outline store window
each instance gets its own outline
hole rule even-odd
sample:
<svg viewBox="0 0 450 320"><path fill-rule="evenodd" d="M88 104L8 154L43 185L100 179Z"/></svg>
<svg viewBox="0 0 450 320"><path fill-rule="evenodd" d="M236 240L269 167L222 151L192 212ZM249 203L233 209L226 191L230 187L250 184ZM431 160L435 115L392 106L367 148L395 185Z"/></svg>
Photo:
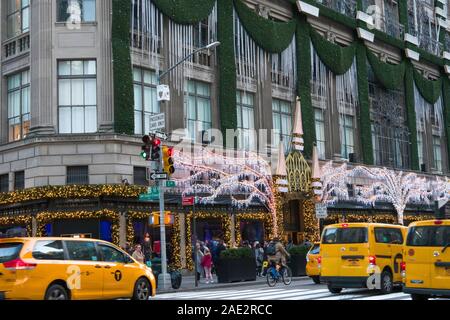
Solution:
<svg viewBox="0 0 450 320"><path fill-rule="evenodd" d="M2 174L4 175L0 175L0 193L5 193L9 192L9 174Z"/></svg>
<svg viewBox="0 0 450 320"><path fill-rule="evenodd" d="M88 185L89 183L89 179L88 166L70 166L68 167L67 168L67 185Z"/></svg>
<svg viewBox="0 0 450 320"><path fill-rule="evenodd" d="M59 61L58 66L58 87L59 133L63 134L76 133L93 133L97 132L97 97L96 64L96 60L74 60L70 61Z"/></svg>
<svg viewBox="0 0 450 320"><path fill-rule="evenodd" d="M80 22L96 22L96 0L58 0L58 7L57 22L66 22L70 23L79 21Z"/></svg>
<svg viewBox="0 0 450 320"><path fill-rule="evenodd" d="M135 134L139 135L144 133L146 134L150 132L150 118L151 116L160 112L159 103L158 105L156 88L157 86L157 77L155 72L137 67L133 69L134 94L135 108L134 106L135 122Z"/></svg>
<svg viewBox="0 0 450 320"><path fill-rule="evenodd" d="M30 25L30 0L5 0L6 5L7 33L7 38L11 38L17 36L21 34L29 31Z"/></svg>
<svg viewBox="0 0 450 320"><path fill-rule="evenodd" d="M292 110L291 103L287 101L277 99L273 99L272 103L273 119L273 128L274 130L273 145L277 147L281 139L284 144L285 151L288 151L290 147L292 135Z"/></svg>
<svg viewBox="0 0 450 320"><path fill-rule="evenodd" d="M7 97L8 111L8 125L9 131L8 136L9 142L17 141L26 138L29 132L31 120L30 113L30 70L24 71L7 77L8 99Z"/></svg>
<svg viewBox="0 0 450 320"><path fill-rule="evenodd" d="M211 88L210 84L203 82L192 80L188 80L186 86L187 90L185 94L185 110L186 126L189 138L195 141L202 139L203 135L202 133L212 128L211 103Z"/></svg>
<svg viewBox="0 0 450 320"><path fill-rule="evenodd" d="M256 149L256 141L254 135L255 124L254 121L255 117L254 113L255 103L255 95L252 93L241 91L237 91L237 129L241 131L238 138L238 149L248 151Z"/></svg>
<svg viewBox="0 0 450 320"><path fill-rule="evenodd" d="M23 190L25 187L24 171L14 172L14 189L15 191L19 190Z"/></svg>

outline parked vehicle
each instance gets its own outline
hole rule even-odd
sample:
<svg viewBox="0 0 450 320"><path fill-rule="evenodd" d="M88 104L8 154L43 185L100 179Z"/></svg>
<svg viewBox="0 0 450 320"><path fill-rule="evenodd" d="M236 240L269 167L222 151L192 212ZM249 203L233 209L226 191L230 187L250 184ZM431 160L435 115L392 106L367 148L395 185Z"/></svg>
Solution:
<svg viewBox="0 0 450 320"><path fill-rule="evenodd" d="M10 239L0 239L0 299L29 300L80 300L130 298L138 300L147 300L156 293L155 279L151 269L135 260L128 254L114 245L104 241L88 239L60 238L12 238Z"/></svg>
<svg viewBox="0 0 450 320"><path fill-rule="evenodd" d="M321 243L321 280L327 283L329 291L333 293L340 293L343 288L360 288L377 289L384 294L392 293L394 285L402 285L402 280L400 267L403 260L403 244L407 229L406 227L393 225L372 223L344 223L327 226L324 230Z"/></svg>
<svg viewBox="0 0 450 320"><path fill-rule="evenodd" d="M407 239L404 248L404 261L401 266L404 279L404 286L403 291L411 295L413 300L426 300L432 297L450 297L450 220L432 220L412 223L408 229Z"/></svg>

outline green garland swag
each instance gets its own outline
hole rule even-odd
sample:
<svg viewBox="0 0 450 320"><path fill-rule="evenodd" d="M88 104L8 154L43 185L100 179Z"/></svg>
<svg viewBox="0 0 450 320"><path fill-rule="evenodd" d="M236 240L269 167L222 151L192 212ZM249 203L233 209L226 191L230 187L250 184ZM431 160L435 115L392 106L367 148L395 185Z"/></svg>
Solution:
<svg viewBox="0 0 450 320"><path fill-rule="evenodd" d="M219 106L220 112L221 128L225 138L226 136L226 129L237 129L237 114L236 93L237 89L236 78L236 71L234 47L234 34L232 26L234 22L233 19L233 3L229 0L217 0L218 6L218 41L222 42L218 49L219 86ZM224 139L224 143L226 144L226 139Z"/></svg>
<svg viewBox="0 0 450 320"><path fill-rule="evenodd" d="M404 26L405 33L407 33L409 32L408 13L408 0L399 0L398 2L399 22L401 24Z"/></svg>
<svg viewBox="0 0 450 320"><path fill-rule="evenodd" d="M372 53L368 48L367 51L367 57L373 70L375 75L379 81L386 89L391 90L395 90L402 86L403 86L405 71L405 63L403 60L400 64L396 65L388 63L385 63L379 60L376 55Z"/></svg>
<svg viewBox="0 0 450 320"><path fill-rule="evenodd" d="M320 58L325 65L334 73L338 75L344 74L349 70L353 63L356 52L356 48L355 43L347 47L343 47L337 44L332 43L328 41L324 38L316 31L310 26L310 33L312 42L317 53Z"/></svg>
<svg viewBox="0 0 450 320"><path fill-rule="evenodd" d="M374 165L371 124L370 115L369 92L369 88L367 68L367 59L366 48L363 42L361 40L357 42L357 51L356 55L357 59L358 92L360 108L359 117L361 141L361 148L363 160L366 165Z"/></svg>
<svg viewBox="0 0 450 320"><path fill-rule="evenodd" d="M310 36L308 30L309 26L304 16L297 15L298 22L296 35L297 65L298 82L297 85L297 93L301 100L302 112L303 128L305 133L304 138L304 154L306 158L312 158L312 152L314 143L316 140L316 135L314 119L314 110L312 105L311 94L311 57Z"/></svg>
<svg viewBox="0 0 450 320"><path fill-rule="evenodd" d="M442 77L435 81L424 78L415 68L413 72L415 82L418 89L423 98L430 104L435 104L441 95L442 93Z"/></svg>
<svg viewBox="0 0 450 320"><path fill-rule="evenodd" d="M130 32L131 0L113 0L112 5L112 43L113 65L114 97L114 128L116 133L134 135L134 98L133 87L132 68L130 48Z"/></svg>
<svg viewBox="0 0 450 320"><path fill-rule="evenodd" d="M249 35L260 47L270 53L281 53L291 44L296 28L296 22L293 18L290 22L277 22L266 19L260 16L253 11L245 4L240 0L234 0L234 6L241 22Z"/></svg>
<svg viewBox="0 0 450 320"><path fill-rule="evenodd" d="M410 61L406 61L405 87L405 92L406 96L405 98L407 113L407 121L410 133L411 153L411 169L416 170L420 170L419 158L418 156L417 133L417 124L415 108L414 89L414 80L413 71L414 67Z"/></svg>
<svg viewBox="0 0 450 320"><path fill-rule="evenodd" d="M177 23L182 24L193 24L198 23L207 18L213 10L216 0L194 0L196 1L188 0L152 0L155 5L161 12L167 16L172 20Z"/></svg>
<svg viewBox="0 0 450 320"><path fill-rule="evenodd" d="M444 120L446 131L447 143L447 148L449 156L450 154L450 80L446 77L443 78L444 106ZM449 167L450 165L450 158L449 161Z"/></svg>

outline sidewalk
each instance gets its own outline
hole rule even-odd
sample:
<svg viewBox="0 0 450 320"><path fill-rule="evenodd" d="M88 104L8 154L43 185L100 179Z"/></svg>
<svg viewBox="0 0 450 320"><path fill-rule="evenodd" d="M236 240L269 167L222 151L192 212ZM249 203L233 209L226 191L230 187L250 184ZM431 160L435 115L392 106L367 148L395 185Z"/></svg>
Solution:
<svg viewBox="0 0 450 320"><path fill-rule="evenodd" d="M235 282L231 283L218 283L216 275L214 275L214 283L210 284L206 284L204 278L201 278L200 282L198 287L195 287L195 276L183 276L181 285L180 289L175 290L171 288L167 290L164 290L159 287L156 294L181 292L202 290L211 289L217 289L237 287L254 285L261 284L266 284L266 277L257 277L256 281ZM293 277L291 281L298 281L310 279L306 276L302 277Z"/></svg>

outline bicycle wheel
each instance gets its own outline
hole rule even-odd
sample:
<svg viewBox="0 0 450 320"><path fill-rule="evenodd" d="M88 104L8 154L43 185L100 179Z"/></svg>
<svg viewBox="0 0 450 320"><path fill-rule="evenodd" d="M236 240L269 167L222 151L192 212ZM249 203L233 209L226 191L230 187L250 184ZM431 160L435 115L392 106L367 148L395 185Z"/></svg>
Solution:
<svg viewBox="0 0 450 320"><path fill-rule="evenodd" d="M281 274L283 281L284 284L286 285L290 285L292 282L292 272L290 268L286 266L284 266L282 271Z"/></svg>
<svg viewBox="0 0 450 320"><path fill-rule="evenodd" d="M274 287L276 285L277 281L275 277L272 275L274 274L276 270L272 269L274 268L269 268L267 271L266 280L267 278L267 283L269 286L270 287Z"/></svg>

